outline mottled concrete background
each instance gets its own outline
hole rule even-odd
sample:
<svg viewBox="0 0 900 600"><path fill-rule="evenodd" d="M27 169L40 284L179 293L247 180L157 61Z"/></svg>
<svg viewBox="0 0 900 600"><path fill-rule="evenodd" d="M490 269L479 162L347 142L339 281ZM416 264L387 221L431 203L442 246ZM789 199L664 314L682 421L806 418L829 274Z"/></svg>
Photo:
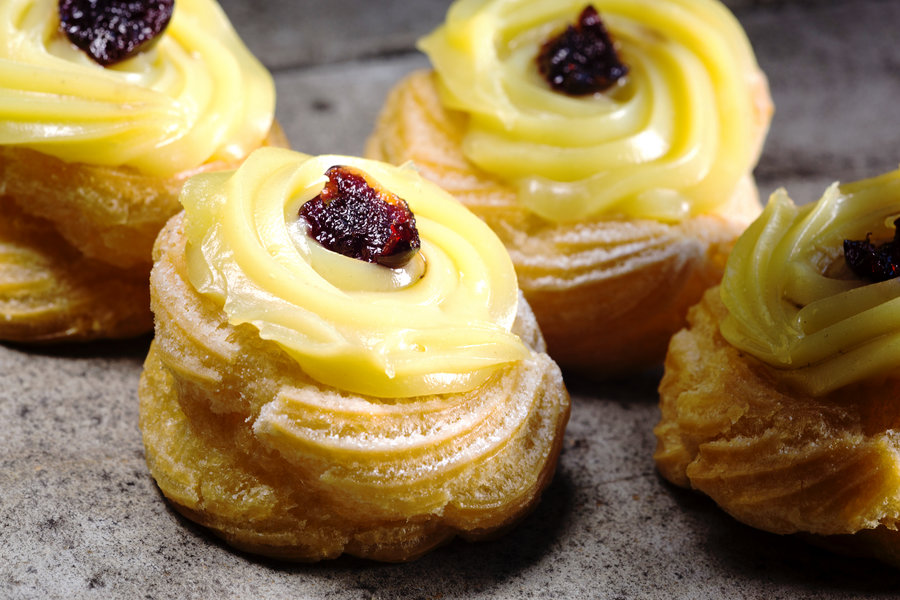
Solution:
<svg viewBox="0 0 900 600"><path fill-rule="evenodd" d="M0 347L0 598L476 598L742 598L789 599L895 596L900 588L900 572L864 560L840 558L808 546L800 540L761 533L738 524L705 499L662 483L651 461L659 370L628 381L600 385L569 378L574 407L558 475L537 511L504 539L476 545L455 543L408 565L381 565L348 558L312 566L281 565L234 552L169 509L146 471L137 424L136 386L148 338L127 342L52 350ZM878 174L898 165L900 130L900 2L893 0L737 1L729 2L746 28L769 79L778 112L756 176L764 196L783 184L799 202L815 199L829 182ZM412 43L443 19L446 0L362 2L358 0L224 0L223 5L254 52L273 70L279 90L278 116L295 147L306 152L359 153L388 87L408 71L426 64Z"/></svg>

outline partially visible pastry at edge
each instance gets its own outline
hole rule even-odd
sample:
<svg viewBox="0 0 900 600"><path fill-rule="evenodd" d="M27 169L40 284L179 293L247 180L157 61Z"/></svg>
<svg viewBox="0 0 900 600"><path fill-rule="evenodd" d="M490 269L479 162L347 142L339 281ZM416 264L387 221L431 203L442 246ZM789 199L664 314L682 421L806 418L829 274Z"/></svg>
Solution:
<svg viewBox="0 0 900 600"><path fill-rule="evenodd" d="M183 0L148 3L93 3L82 0L10 0L0 5L0 221L0 340L32 342L127 337L152 330L147 286L153 241L163 224L179 209L178 194L185 179L194 173L236 166L249 152L263 145L287 145L274 119L274 86L269 73L249 53L214 0ZM115 23L114 34L104 29Z"/></svg>
<svg viewBox="0 0 900 600"><path fill-rule="evenodd" d="M672 338L660 387L661 419L655 430L658 441L655 459L661 474L674 483L702 491L741 522L779 534L806 532L819 542L838 549L866 553L900 566L900 442L896 433L900 424L900 319L900 281L891 278L900 272L900 242L895 230L900 212L900 170L867 180L829 188L819 203L796 207L782 189L773 195L763 214L738 241L730 257L720 288L710 289L689 314L689 326Z"/></svg>
<svg viewBox="0 0 900 600"><path fill-rule="evenodd" d="M347 553L383 561L410 560L457 535L474 540L499 534L533 508L554 472L569 412L569 399L558 367L547 355L533 315L517 289L514 270L500 242L484 224L444 192L409 169L340 155L312 157L277 148L255 151L236 172L195 176L181 195L186 211L171 220L157 239L150 289L157 330L140 383L140 421L148 466L163 493L183 515L211 529L234 547L269 556L313 562Z"/></svg>
<svg viewBox="0 0 900 600"><path fill-rule="evenodd" d="M725 258L738 234L761 210L751 172L758 158L772 112L766 79L757 65L746 36L733 16L716 0L637 0L630 2L547 0L514 2L459 0L450 7L445 24L420 42L435 71L412 73L391 92L366 149L366 155L398 164L411 159L424 175L452 193L491 226L511 253L521 287L541 324L551 354L561 365L604 375L661 361L669 337L683 325L687 308L720 279Z"/></svg>

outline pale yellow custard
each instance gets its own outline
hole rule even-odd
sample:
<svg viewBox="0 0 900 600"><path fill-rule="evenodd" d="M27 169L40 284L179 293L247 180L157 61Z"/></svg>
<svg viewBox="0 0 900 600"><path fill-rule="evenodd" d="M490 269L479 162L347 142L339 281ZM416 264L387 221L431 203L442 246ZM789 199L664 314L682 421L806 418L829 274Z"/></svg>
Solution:
<svg viewBox="0 0 900 600"><path fill-rule="evenodd" d="M177 0L171 22L154 47L111 67L100 67L59 32L58 0L4 0L0 5L0 144L26 147L71 162L113 166L130 166L150 175L168 176L214 161L235 162L260 145L272 125L274 110L274 84L268 72L245 48L215 0Z"/></svg>
<svg viewBox="0 0 900 600"><path fill-rule="evenodd" d="M900 279L871 283L854 275L846 265L843 253L843 240L862 240L871 233L871 243L881 243L894 237L893 221L900 215L900 170L878 177L840 186L833 184L816 204L797 207L782 189L774 193L762 215L741 237L730 255L721 287L721 297L729 312L720 329L730 344L783 371L785 379L815 396L873 378L900 375Z"/></svg>
<svg viewBox="0 0 900 600"><path fill-rule="evenodd" d="M251 323L263 338L278 342L315 380L342 390L379 397L402 397L463 391L475 388L502 366L529 355L526 347L510 330L517 312L518 292L515 272L505 249L489 228L439 187L422 179L413 169L348 156L310 156L281 149L265 148L253 152L237 171L199 175L186 182L181 198L186 215L188 277L196 290L222 304L230 324ZM332 253L307 236L298 213L300 206L323 190L325 170L336 165L352 166L366 173L378 186L403 198L415 216L421 242L420 256L401 269L392 269Z"/></svg>
<svg viewBox="0 0 900 600"><path fill-rule="evenodd" d="M577 20L579 12L589 3L583 0L458 0L450 7L445 24L419 42L437 72L444 106L469 116L462 149L467 159L485 171L513 184L524 207L550 221L560 222L614 215L677 221L713 210L729 202L739 182L756 162L771 109L767 93L754 93L766 85L744 32L732 14L718 0L595 0L590 3L598 10L630 72L612 89L584 97L573 97L552 90L539 74L535 59L543 42Z"/></svg>

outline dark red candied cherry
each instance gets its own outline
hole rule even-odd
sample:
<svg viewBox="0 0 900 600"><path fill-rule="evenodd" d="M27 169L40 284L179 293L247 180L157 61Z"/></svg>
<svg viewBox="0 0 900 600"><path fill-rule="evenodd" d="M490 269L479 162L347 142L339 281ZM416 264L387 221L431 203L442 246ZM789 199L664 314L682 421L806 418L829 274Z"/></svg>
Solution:
<svg viewBox="0 0 900 600"><path fill-rule="evenodd" d="M536 59L539 71L553 89L573 96L580 96L605 91L613 86L628 73L628 67L622 63L617 53L612 39L605 27L598 12L592 5L588 5L581 13L576 24L570 25L561 34L546 41L541 47Z"/></svg>
<svg viewBox="0 0 900 600"><path fill-rule="evenodd" d="M174 9L174 0L59 0L60 29L73 44L102 66L114 65L150 48L167 27Z"/></svg>
<svg viewBox="0 0 900 600"><path fill-rule="evenodd" d="M900 217L894 221L895 232L893 240L877 246L869 241L871 234L867 234L866 239L857 241L849 240L844 240L843 245L846 264L858 277L874 282L880 282L900 276L900 224Z"/></svg>
<svg viewBox="0 0 900 600"><path fill-rule="evenodd" d="M332 166L325 173L329 180L319 195L303 204L298 214L308 222L310 235L325 248L349 257L393 268L401 267L412 259L420 247L420 241L414 217L405 200L371 182L364 172L356 168L344 166Z"/></svg>

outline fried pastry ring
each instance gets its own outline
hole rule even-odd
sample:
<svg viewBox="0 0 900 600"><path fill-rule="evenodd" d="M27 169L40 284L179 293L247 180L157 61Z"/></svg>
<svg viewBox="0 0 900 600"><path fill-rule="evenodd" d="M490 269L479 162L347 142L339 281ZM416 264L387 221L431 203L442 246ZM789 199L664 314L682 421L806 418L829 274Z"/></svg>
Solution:
<svg viewBox="0 0 900 600"><path fill-rule="evenodd" d="M435 65L436 72L414 72L391 90L366 149L367 156L399 164L410 160L427 176L457 197L496 231L513 259L521 287L537 317L552 356L563 366L606 375L649 365L662 359L669 337L683 325L687 308L720 279L725 258L735 238L761 210L750 170L760 150L772 111L767 84L737 23L716 3L674 3L670 12L657 2L638 3L626 9L619 3L593 2L622 46L623 60L633 59L635 76L603 98L566 98L542 89L521 55L523 47L537 49L536 35L578 8L577 2L534 4L518 12L499 3L461 2L451 7L447 23L421 43ZM677 86L666 87L667 68L680 76L682 54L703 54L707 49L684 51L663 27L684 31L709 25L708 20L719 24L705 39L714 45L723 31L732 32L720 55L727 58L728 75L691 71L684 86L697 85L696 97L679 106ZM699 107L733 125L712 134L697 134L716 120L711 117L691 130L689 115ZM674 174L696 155L708 156L709 165L678 183ZM681 115L686 123L656 131L644 113ZM650 147L668 134L669 153L649 158ZM689 152L677 141L691 136L705 139ZM639 11L667 13L643 25ZM667 49L678 47L671 59L660 60L659 42ZM593 165L594 175L583 175L584 165ZM530 168L548 171L535 174L521 173ZM565 156L574 167L567 173Z"/></svg>
<svg viewBox="0 0 900 600"><path fill-rule="evenodd" d="M811 539L833 548L867 554L900 566L900 538L896 529L900 512L900 466L896 430L900 424L900 410L892 400L900 390L898 354L887 350L897 339L895 311L900 291L895 280L869 284L850 274L841 253L843 239L884 238L900 211L900 171L877 178L830 189L817 205L796 208L782 191L775 193L763 215L738 242L720 288L710 289L688 315L688 327L672 337L660 386L661 419L655 430L658 441L655 459L661 474L673 483L701 491L741 522L772 532L812 534Z"/></svg>
<svg viewBox="0 0 900 600"><path fill-rule="evenodd" d="M569 411L569 401L558 366L544 353L542 336L526 303L520 297L512 329L527 349L523 358L502 364L484 381L464 390L421 395L377 396L350 392L311 378L302 361L274 339L263 339L259 326L247 321L234 325L216 294L200 294L192 281L184 212L169 221L157 240L151 282L151 298L157 330L140 383L141 426L148 465L161 490L182 514L210 528L234 547L273 557L312 561L348 554L385 561L408 561L457 535L473 540L497 535L529 511L553 475ZM271 157L278 163L267 182L285 182L285 165L294 164L293 153L260 153L251 156L238 173L250 172ZM245 250L224 249L207 236L202 246L247 269L252 261ZM475 240L491 235L471 216L465 234ZM370 305L361 299L355 312L390 309L382 296ZM427 304L457 284L449 280L427 294ZM264 209L255 209L257 230L272 232L272 227L261 221ZM220 240L231 239L230 223L223 222ZM237 183L226 189L247 191L257 184ZM259 280L267 282L274 263L260 271ZM470 264L472 249L459 249L460 257ZM284 248L273 241L273 251L283 259ZM414 191L419 185L414 174L407 175ZM256 291L252 297L267 298L271 292ZM246 215L241 207L225 212Z"/></svg>

